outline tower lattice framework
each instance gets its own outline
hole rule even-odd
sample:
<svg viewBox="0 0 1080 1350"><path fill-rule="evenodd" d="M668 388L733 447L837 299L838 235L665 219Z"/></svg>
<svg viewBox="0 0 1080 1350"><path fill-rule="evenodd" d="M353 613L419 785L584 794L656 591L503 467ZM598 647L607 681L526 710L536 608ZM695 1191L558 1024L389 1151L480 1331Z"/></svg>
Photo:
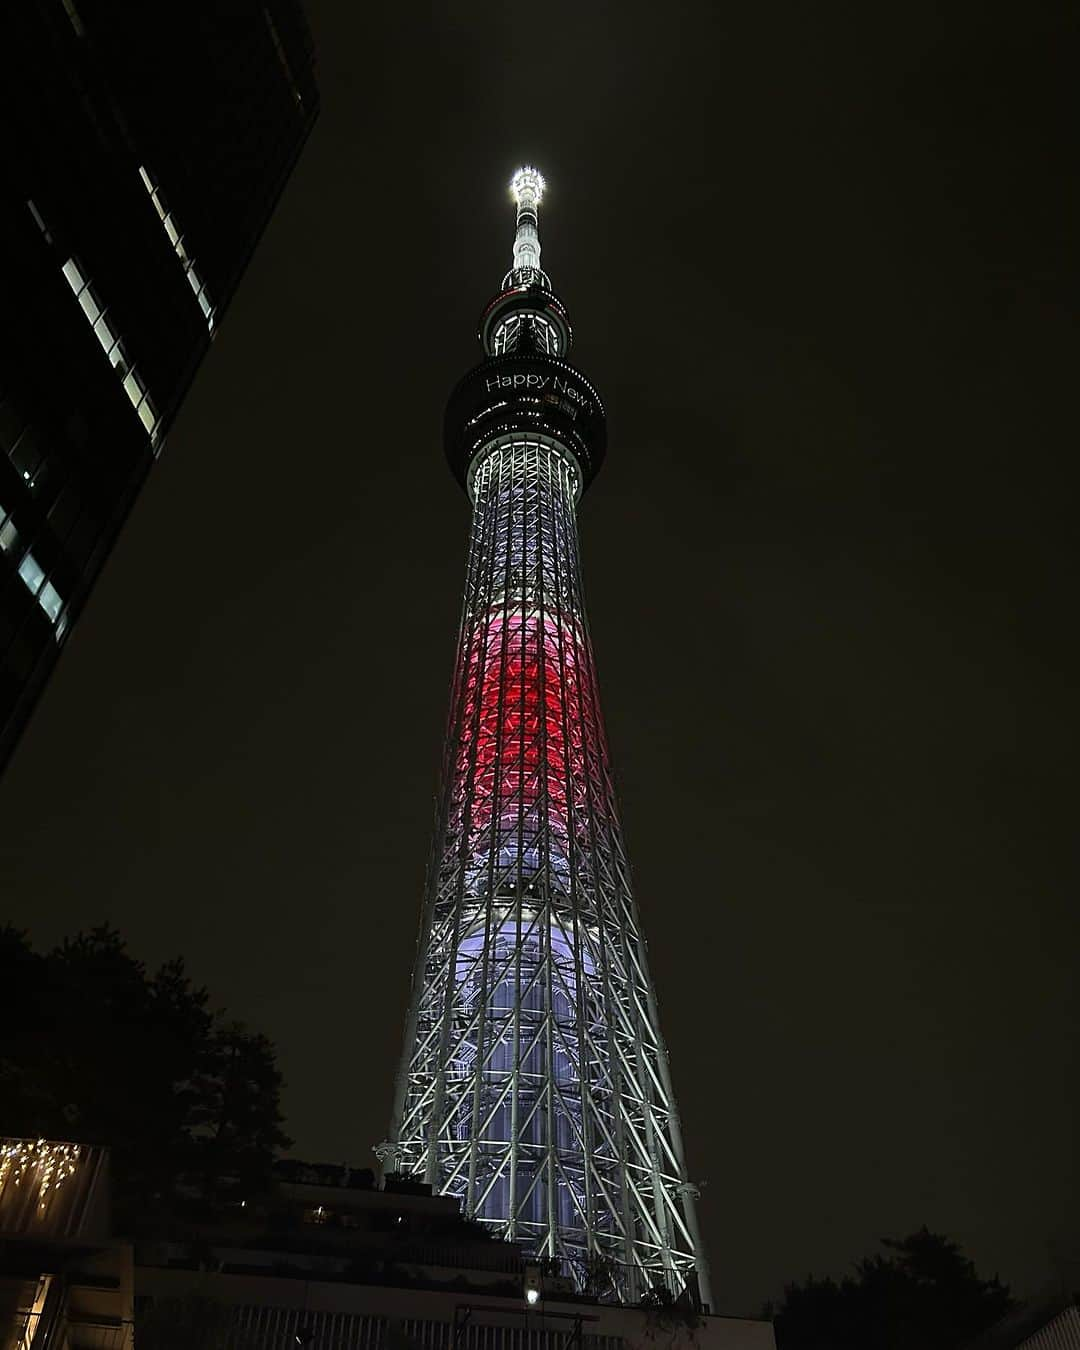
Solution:
<svg viewBox="0 0 1080 1350"><path fill-rule="evenodd" d="M386 1155L402 1171L422 1175L439 1192L459 1196L467 1213L542 1256L559 1258L581 1286L602 1296L635 1301L651 1288L708 1290L668 1063L618 816L582 590L575 505L605 454L605 414L594 388L566 359L572 330L541 263L536 213L544 183L535 170L523 169L511 184L518 210L513 267L480 321L486 359L459 384L446 411L446 452L474 507L435 840L425 894L405 1043Z"/></svg>

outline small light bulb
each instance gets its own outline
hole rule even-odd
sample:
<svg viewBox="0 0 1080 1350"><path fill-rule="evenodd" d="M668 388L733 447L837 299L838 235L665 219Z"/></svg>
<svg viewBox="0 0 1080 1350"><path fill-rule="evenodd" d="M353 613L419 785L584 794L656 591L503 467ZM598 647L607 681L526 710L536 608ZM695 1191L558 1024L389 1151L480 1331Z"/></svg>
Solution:
<svg viewBox="0 0 1080 1350"><path fill-rule="evenodd" d="M539 1292L536 1288L531 1288L526 1291L526 1300L528 1304L532 1305L537 1303L539 1299Z"/></svg>

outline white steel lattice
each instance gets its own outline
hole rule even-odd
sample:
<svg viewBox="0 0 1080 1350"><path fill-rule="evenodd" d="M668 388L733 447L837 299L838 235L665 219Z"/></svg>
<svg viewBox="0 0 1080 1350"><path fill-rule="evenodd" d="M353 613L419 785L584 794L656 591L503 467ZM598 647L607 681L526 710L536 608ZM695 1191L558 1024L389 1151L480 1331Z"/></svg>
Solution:
<svg viewBox="0 0 1080 1350"><path fill-rule="evenodd" d="M471 484L474 511L439 812L390 1143L397 1168L422 1175L439 1191L461 1197L466 1212L544 1256L563 1258L584 1286L613 1298L639 1297L651 1280L677 1290L700 1266L700 1251L667 1061L619 824L582 595L576 516L580 472L574 458L552 437L508 432L474 459Z"/></svg>

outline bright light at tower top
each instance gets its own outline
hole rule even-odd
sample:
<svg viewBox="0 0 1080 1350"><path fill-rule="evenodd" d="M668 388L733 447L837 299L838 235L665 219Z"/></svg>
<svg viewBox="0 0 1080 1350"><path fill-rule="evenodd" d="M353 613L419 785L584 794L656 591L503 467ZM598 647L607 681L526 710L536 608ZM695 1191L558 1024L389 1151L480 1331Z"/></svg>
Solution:
<svg viewBox="0 0 1080 1350"><path fill-rule="evenodd" d="M531 166L523 166L514 173L510 185L510 191L516 206L520 209L523 206L537 206L541 200L546 189L545 180L538 170Z"/></svg>
<svg viewBox="0 0 1080 1350"><path fill-rule="evenodd" d="M533 166L522 166L514 173L510 185L510 191L517 210L517 222L514 249L514 271L540 271L540 244L537 227L538 215L538 206L543 196L546 185L540 172Z"/></svg>

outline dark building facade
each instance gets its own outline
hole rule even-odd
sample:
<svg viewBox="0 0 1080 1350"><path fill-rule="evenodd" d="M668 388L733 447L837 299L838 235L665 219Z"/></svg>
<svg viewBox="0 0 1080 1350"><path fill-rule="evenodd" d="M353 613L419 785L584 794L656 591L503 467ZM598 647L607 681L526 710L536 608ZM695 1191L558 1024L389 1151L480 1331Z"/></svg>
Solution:
<svg viewBox="0 0 1080 1350"><path fill-rule="evenodd" d="M318 114L311 36L298 0L191 0L183 6L146 5L135 0L24 0L0 12L0 109L4 110L4 171L0 194L0 285L5 319L0 345L0 767L11 751L163 441Z"/></svg>

